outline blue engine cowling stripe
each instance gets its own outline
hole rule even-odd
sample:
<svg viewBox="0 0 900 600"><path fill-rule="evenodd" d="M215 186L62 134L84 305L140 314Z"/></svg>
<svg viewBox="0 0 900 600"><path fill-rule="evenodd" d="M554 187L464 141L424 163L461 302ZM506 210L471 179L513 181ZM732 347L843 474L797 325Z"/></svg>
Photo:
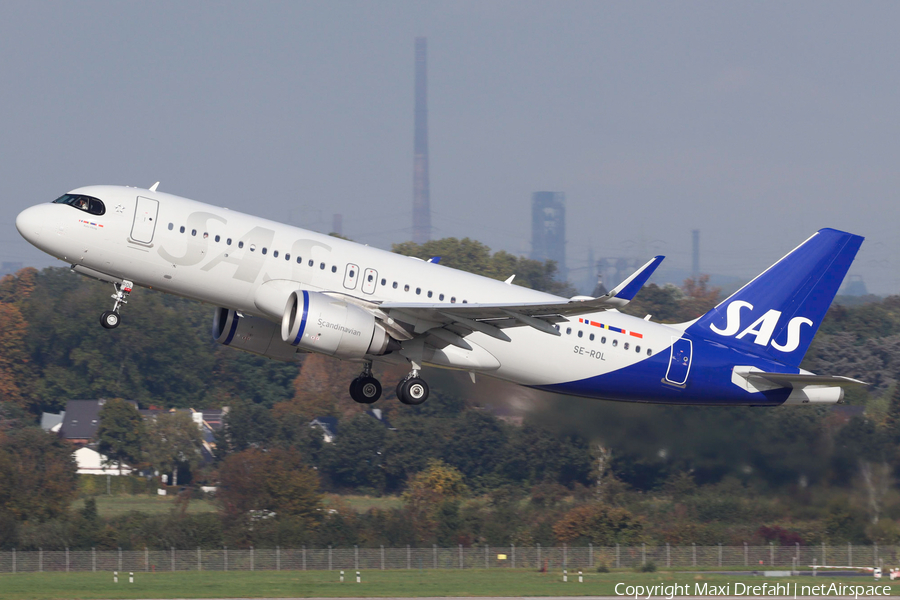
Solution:
<svg viewBox="0 0 900 600"><path fill-rule="evenodd" d="M302 337L305 330L306 325L308 316L309 298L308 291L302 291L303 295L303 309L300 326L299 325L298 333L292 345L298 345Z"/></svg>
<svg viewBox="0 0 900 600"><path fill-rule="evenodd" d="M233 318L230 330L227 338L223 343L223 345L229 345L232 341L235 335L238 324L240 318L236 311L234 313Z"/></svg>

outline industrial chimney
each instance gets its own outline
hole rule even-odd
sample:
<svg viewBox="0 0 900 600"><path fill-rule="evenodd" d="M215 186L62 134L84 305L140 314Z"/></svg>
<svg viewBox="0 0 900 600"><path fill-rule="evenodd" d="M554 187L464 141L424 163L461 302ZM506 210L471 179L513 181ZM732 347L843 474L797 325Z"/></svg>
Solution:
<svg viewBox="0 0 900 600"><path fill-rule="evenodd" d="M427 116L427 38L418 36L415 40L415 110L414 133L414 179L413 224L412 237L414 242L419 244L429 241L431 237L430 201L429 180Z"/></svg>

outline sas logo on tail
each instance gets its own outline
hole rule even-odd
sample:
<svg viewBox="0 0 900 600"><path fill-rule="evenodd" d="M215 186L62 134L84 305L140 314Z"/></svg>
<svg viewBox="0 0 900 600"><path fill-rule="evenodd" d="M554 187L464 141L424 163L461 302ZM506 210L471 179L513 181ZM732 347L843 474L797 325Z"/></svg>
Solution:
<svg viewBox="0 0 900 600"><path fill-rule="evenodd" d="M747 327L738 333L741 328L741 320L740 313L743 308L748 308L752 311L753 305L745 301L734 301L727 306L726 315L727 319L725 329L720 329L715 324L710 324L710 329L717 334L729 337L733 336L737 339L742 339L746 336L753 336L755 345L768 346L782 314L781 312L773 309L768 311ZM771 346L779 351L788 353L798 349L800 342L800 331L802 324L812 326L813 322L809 319L804 317L793 317L787 325L787 339L784 345L772 341Z"/></svg>

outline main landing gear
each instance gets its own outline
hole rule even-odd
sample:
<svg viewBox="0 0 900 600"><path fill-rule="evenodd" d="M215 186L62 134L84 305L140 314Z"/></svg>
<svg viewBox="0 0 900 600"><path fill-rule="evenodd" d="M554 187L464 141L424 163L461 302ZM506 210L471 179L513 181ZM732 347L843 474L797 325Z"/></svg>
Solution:
<svg viewBox="0 0 900 600"><path fill-rule="evenodd" d="M349 389L352 399L358 403L365 404L371 404L377 401L381 397L382 391L382 387L379 381L372 376L371 367L371 362L367 362L360 376L352 381Z"/></svg>
<svg viewBox="0 0 900 600"><path fill-rule="evenodd" d="M382 387L379 381L372 376L371 363L367 361L360 376L353 380L350 385L349 390L352 399L361 404L371 404L377 401L382 395ZM403 403L409 405L419 405L426 401L429 395L429 388L426 382L418 376L418 370L413 369L407 377L399 382L396 389L397 398Z"/></svg>
<svg viewBox="0 0 900 600"><path fill-rule="evenodd" d="M429 395L429 388L426 382L418 376L418 370L413 369L407 377L399 382L396 389L397 398L403 403L409 405L419 405L426 401Z"/></svg>
<svg viewBox="0 0 900 600"><path fill-rule="evenodd" d="M121 283L114 283L116 293L111 296L115 301L114 306L112 311L104 311L100 318L100 324L107 329L115 329L120 323L119 308L121 304L127 304L127 299L133 288L133 282L124 279Z"/></svg>

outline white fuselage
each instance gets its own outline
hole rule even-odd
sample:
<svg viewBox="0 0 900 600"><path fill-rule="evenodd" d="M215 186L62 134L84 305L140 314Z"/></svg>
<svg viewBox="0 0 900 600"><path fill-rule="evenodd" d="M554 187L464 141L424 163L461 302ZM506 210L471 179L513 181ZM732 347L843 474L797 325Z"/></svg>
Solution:
<svg viewBox="0 0 900 600"><path fill-rule="evenodd" d="M128 279L139 285L273 320L273 315L259 309L259 287L274 280L306 289L343 294L364 303L397 302L430 304L566 302L559 297L265 219L160 192L120 186L91 186L71 191L103 199L105 213L96 217L64 204L42 204L23 211L17 220L19 232L37 247L88 274L98 273L113 279ZM527 326L505 329L511 341L503 341L475 331L464 339L497 359L490 364L451 359L427 362L447 367L486 372L495 377L530 386L544 386L586 379L628 367L657 353L666 352L683 330L609 310L558 323L561 335L556 337Z"/></svg>

